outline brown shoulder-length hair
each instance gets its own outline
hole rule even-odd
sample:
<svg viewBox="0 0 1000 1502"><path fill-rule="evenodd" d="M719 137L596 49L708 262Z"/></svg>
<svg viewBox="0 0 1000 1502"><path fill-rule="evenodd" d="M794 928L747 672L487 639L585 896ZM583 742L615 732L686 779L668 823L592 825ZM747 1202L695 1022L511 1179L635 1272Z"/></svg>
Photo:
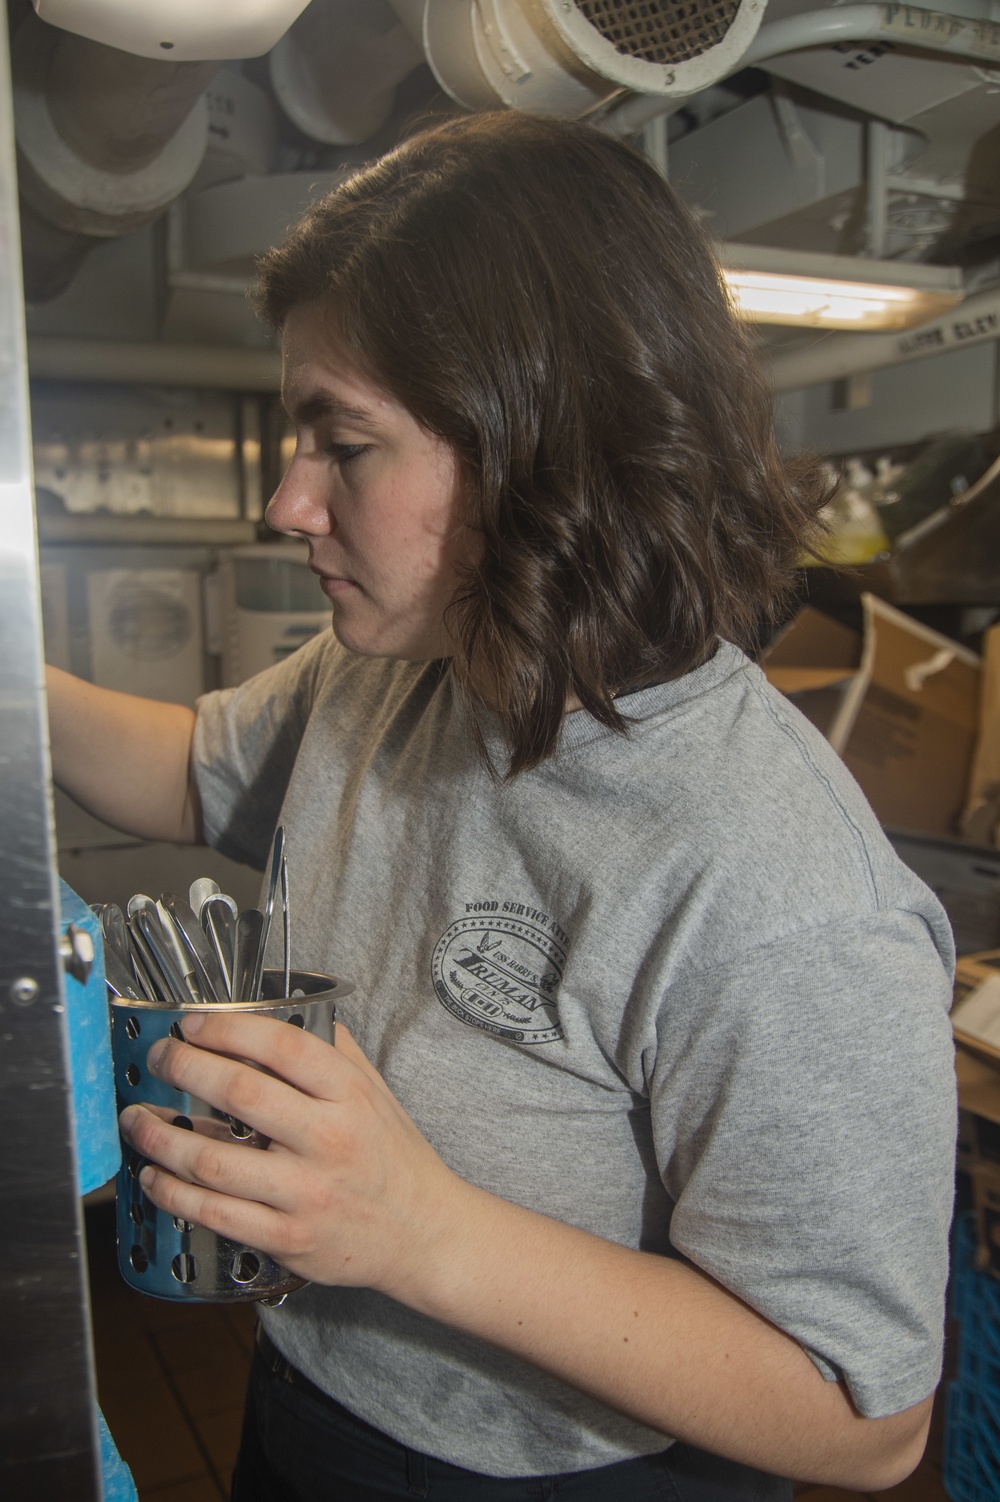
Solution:
<svg viewBox="0 0 1000 1502"><path fill-rule="evenodd" d="M255 304L275 328L296 304L327 301L354 358L429 430L451 443L469 480L470 521L482 534L483 550L450 614L454 673L467 691L484 684L509 749L511 777L552 753L571 694L601 723L623 732L628 724L613 701L620 690L685 674L709 658L721 637L753 650L761 623L774 617L826 494L813 465L783 463L774 442L771 399L744 332L732 313L712 250L698 223L647 160L629 147L586 126L510 112L456 118L422 131L326 196L261 264Z"/></svg>

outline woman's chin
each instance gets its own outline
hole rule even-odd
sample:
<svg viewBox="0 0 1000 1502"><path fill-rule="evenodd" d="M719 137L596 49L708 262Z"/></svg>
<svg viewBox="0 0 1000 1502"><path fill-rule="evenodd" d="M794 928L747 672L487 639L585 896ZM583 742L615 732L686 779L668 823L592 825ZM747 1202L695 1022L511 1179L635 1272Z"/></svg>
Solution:
<svg viewBox="0 0 1000 1502"><path fill-rule="evenodd" d="M435 621L428 623L381 611L358 590L352 596L333 601L331 626L338 641L346 650L361 656L407 661L428 661L450 656L453 650L442 624Z"/></svg>

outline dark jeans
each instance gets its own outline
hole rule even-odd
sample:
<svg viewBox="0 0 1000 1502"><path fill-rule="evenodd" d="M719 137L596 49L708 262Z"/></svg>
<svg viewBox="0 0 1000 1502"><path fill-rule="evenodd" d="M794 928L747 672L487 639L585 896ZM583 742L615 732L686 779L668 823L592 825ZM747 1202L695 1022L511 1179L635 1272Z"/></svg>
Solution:
<svg viewBox="0 0 1000 1502"><path fill-rule="evenodd" d="M792 1483L679 1443L660 1453L584 1472L515 1478L491 1478L408 1449L348 1412L291 1367L266 1339L259 1341L252 1368L240 1451L233 1480L232 1502L389 1502L393 1499L425 1498L435 1502L616 1502L792 1502Z"/></svg>

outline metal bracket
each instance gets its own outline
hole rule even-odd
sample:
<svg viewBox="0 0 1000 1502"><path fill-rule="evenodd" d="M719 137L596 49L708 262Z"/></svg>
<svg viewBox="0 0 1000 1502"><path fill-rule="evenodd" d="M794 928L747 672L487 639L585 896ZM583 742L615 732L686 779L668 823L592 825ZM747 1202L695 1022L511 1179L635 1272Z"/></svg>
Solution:
<svg viewBox="0 0 1000 1502"><path fill-rule="evenodd" d="M59 946L59 955L66 973L81 984L86 984L92 970L95 959L95 949L92 936L85 930L70 923L60 937Z"/></svg>

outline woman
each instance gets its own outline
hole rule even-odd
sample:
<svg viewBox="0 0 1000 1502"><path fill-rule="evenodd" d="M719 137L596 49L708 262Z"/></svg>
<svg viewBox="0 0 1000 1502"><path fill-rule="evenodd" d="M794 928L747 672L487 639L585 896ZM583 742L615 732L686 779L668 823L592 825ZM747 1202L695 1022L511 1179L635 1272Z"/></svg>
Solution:
<svg viewBox="0 0 1000 1502"><path fill-rule="evenodd" d="M123 1113L124 1136L148 1160L143 1186L158 1206L271 1253L311 1283L263 1318L235 1498L779 1497L791 1476L870 1490L895 1484L920 1458L939 1368L955 1113L948 1020L951 937L934 897L898 862L841 762L740 651L777 606L821 500L811 475L783 468L774 450L767 397L700 231L655 172L634 152L583 127L509 114L456 120L421 134L326 198L262 265L260 306L283 335L283 396L298 433L295 457L267 512L271 526L305 539L332 610L334 631L241 688L205 697L196 716L57 681L52 740L60 779L94 810L147 836L201 838L259 867L278 819L288 828L298 965L354 978L336 1050L261 1018L191 1018L185 1038L150 1051L151 1068L272 1137L266 1154L219 1146L140 1106Z"/></svg>

